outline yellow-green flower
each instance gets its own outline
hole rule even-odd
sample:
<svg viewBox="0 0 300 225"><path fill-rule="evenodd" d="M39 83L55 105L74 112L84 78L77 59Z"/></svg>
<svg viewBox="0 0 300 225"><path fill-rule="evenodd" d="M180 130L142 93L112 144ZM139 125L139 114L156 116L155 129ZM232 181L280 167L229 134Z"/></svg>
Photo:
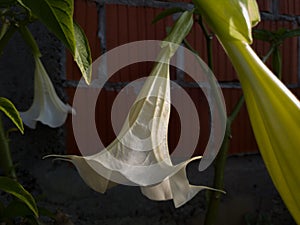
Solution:
<svg viewBox="0 0 300 225"><path fill-rule="evenodd" d="M255 0L217 0L213 1L201 0L194 0L197 9L208 23L211 28L216 34L232 62L238 74L243 89L248 110L251 122L259 148L267 168L275 185L281 196L297 223L300 223L300 177L299 173L300 151L300 102L269 69L262 62L249 45L252 42L251 29L259 20L259 12Z"/></svg>
<svg viewBox="0 0 300 225"><path fill-rule="evenodd" d="M36 126L37 121L38 121L51 127L58 127L62 125L65 121L68 113L74 113L73 109L69 105L62 102L57 95L54 88L52 83L39 57L34 55L36 66L34 76L34 97L32 106L25 112L21 112L20 115L24 123L29 127L34 129Z"/></svg>

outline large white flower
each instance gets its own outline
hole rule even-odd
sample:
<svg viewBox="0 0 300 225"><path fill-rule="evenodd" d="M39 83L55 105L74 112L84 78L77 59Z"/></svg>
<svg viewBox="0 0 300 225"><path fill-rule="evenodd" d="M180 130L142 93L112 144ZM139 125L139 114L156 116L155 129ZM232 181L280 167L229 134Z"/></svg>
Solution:
<svg viewBox="0 0 300 225"><path fill-rule="evenodd" d="M52 83L39 57L36 56L34 57L36 65L34 76L34 97L32 106L25 112L21 112L20 115L24 123L24 124L33 129L36 127L37 120L42 123L54 128L62 125L65 121L68 113L75 113L71 106L62 102L57 95L54 88Z"/></svg>
<svg viewBox="0 0 300 225"><path fill-rule="evenodd" d="M161 54L158 57L157 63L142 88L138 96L130 110L126 120L117 138L107 147L98 153L90 156L60 155L50 155L54 157L72 162L76 167L79 173L88 186L97 191L103 193L108 188L116 183L140 186L143 194L153 200L167 200L172 199L176 208L184 204L196 195L201 190L210 188L203 186L190 185L186 175L186 165L193 160L202 158L198 156L175 165L172 163L168 147L167 138L168 126L170 114L170 86L169 63L171 58L176 51L178 45L169 43L168 40L162 44ZM179 36L178 40L169 38L179 44L188 32L192 25L192 12L185 12L177 22L169 37ZM181 28L180 32L177 31Z"/></svg>
<svg viewBox="0 0 300 225"><path fill-rule="evenodd" d="M153 200L167 200L172 199L176 208L184 204L196 195L201 190L210 188L203 186L198 186L190 185L187 178L185 169L187 164L193 160L200 159L201 157L196 157L175 165L172 164L167 141L167 136L170 113L170 89L169 66L169 57L174 51L174 47L165 46L162 55L167 57L163 59L155 66L130 110L126 120L118 136L109 146L98 153L90 156L82 156L68 155L64 156L56 155L51 155L64 160L71 161L76 167L83 180L93 189L99 192L104 193L108 187L115 183L140 186L143 194Z"/></svg>

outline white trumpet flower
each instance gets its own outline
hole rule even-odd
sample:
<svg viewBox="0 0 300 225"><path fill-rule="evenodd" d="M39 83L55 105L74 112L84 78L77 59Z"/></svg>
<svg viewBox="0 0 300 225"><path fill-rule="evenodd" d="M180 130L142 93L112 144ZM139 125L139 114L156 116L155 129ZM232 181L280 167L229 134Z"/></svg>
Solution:
<svg viewBox="0 0 300 225"><path fill-rule="evenodd" d="M117 183L140 186L143 194L153 200L167 200L172 199L176 208L184 204L196 195L201 190L210 188L203 186L198 186L190 185L187 178L185 169L187 164L192 161L201 158L201 156L195 157L173 166L170 155L167 140L167 135L170 112L170 91L169 68L169 56L174 49L166 45L165 52L161 55L167 55L168 57L156 65L147 79L135 102L131 108L126 120L118 136L109 146L98 153L90 156L82 156L68 155L64 156L56 155L49 155L60 159L72 162L76 167L79 173L88 186L99 192L104 193L111 184Z"/></svg>
<svg viewBox="0 0 300 225"><path fill-rule="evenodd" d="M186 165L193 160L200 159L200 156L192 158L175 165L172 163L168 147L167 138L168 126L170 114L170 86L169 63L171 58L179 46L166 41L162 45L162 51L158 58L157 63L143 86L137 98L131 108L123 126L117 138L107 147L98 153L90 156L60 155L51 155L46 157L57 157L60 159L72 162L76 167L79 173L86 184L96 191L103 193L111 186L116 183L140 186L142 193L150 199L159 201L166 200L173 200L175 207L179 207L184 204L192 198L200 191L204 189L212 189L205 186L200 186L190 185L186 175ZM176 43L180 43L192 26L192 12L185 12L177 22L170 35L179 35L178 40L170 38ZM179 27L181 32L178 32Z"/></svg>
<svg viewBox="0 0 300 225"><path fill-rule="evenodd" d="M37 56L34 57L36 65L34 76L34 97L32 106L25 112L19 112L24 124L33 129L35 128L38 121L53 128L61 126L65 122L68 113L75 113L71 106L62 102L57 95L54 88L52 83L39 57Z"/></svg>

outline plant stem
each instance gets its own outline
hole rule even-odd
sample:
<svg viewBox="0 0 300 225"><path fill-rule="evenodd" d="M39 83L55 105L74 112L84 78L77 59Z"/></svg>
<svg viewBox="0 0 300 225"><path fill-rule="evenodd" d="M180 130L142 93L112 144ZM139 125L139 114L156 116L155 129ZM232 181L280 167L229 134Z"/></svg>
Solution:
<svg viewBox="0 0 300 225"><path fill-rule="evenodd" d="M206 41L207 53L208 60L207 63L210 69L213 71L213 52L212 43L213 37L214 35L210 33L204 24L202 20L202 17L200 17L198 21L198 23L202 29L203 30Z"/></svg>
<svg viewBox="0 0 300 225"><path fill-rule="evenodd" d="M215 168L215 172L214 176L213 187L217 189L223 189L224 185L224 174L227 157L228 150L230 145L231 135L231 127L232 123L235 119L242 107L244 102L244 96L242 95L239 99L234 108L231 114L227 118L227 120L225 134L220 150L214 164ZM210 195L207 211L205 218L205 225L211 225L215 224L215 223L217 216L219 206L222 193L218 192L211 192Z"/></svg>
<svg viewBox="0 0 300 225"><path fill-rule="evenodd" d="M9 141L5 134L1 114L0 117L0 166L3 170L5 175L11 178L16 180L17 179L12 159L11 154L9 147Z"/></svg>
<svg viewBox="0 0 300 225"><path fill-rule="evenodd" d="M224 174L227 157L228 151L230 145L231 135L231 127L232 123L238 114L242 107L244 102L244 96L242 95L236 104L231 114L227 118L225 134L220 150L218 154L214 163L215 171L214 176L213 187L217 189L223 189L224 183ZM212 225L215 223L222 194L221 192L211 192L210 194L208 206L207 211L205 218L205 225ZM200 16L198 23L202 29L204 33L206 41L208 61L208 65L213 72L213 51L212 44L213 34L209 33L207 29L203 23L202 19Z"/></svg>
<svg viewBox="0 0 300 225"><path fill-rule="evenodd" d="M221 148L216 159L214 164L215 168L214 182L213 187L217 189L223 189L224 183L224 174L227 157L228 150L230 145L231 133L231 126L241 109L244 103L244 94L239 99L230 115L227 118L226 129L224 139L222 143ZM220 203L221 193L217 192L212 192L209 199L208 207L207 212L205 217L205 221L204 225L214 225L217 217L218 208ZM271 47L271 48L265 57L262 58L264 63L272 54L275 48Z"/></svg>
<svg viewBox="0 0 300 225"><path fill-rule="evenodd" d="M214 164L215 168L213 187L219 189L223 189L224 181L224 172L229 145L230 141L231 125L230 126L227 119L226 129L226 133L222 143L221 148L217 157ZM206 225L211 225L215 223L217 216L220 201L222 193L218 192L210 192L208 205L204 223Z"/></svg>
<svg viewBox="0 0 300 225"><path fill-rule="evenodd" d="M214 179L213 183L213 187L217 189L223 189L224 183L224 173L226 162L228 150L230 145L231 135L231 127L232 123L237 116L242 107L244 103L244 96L242 95L239 99L234 108L231 114L227 117L225 135L219 152L214 163L215 169ZM212 225L215 223L217 216L220 201L222 194L221 192L211 192L209 199L208 207L207 212L205 218L205 225ZM213 66L212 59L213 61L212 52L212 39L213 35L209 33L206 28L202 22L201 17L198 22L202 29L206 38L207 49L208 59L208 65L212 71ZM189 44L187 40L184 40L184 43L187 48L193 52L198 55L198 52ZM269 55L271 55L271 51Z"/></svg>
<svg viewBox="0 0 300 225"><path fill-rule="evenodd" d="M0 55L1 55L4 49L15 32L16 32L17 28L14 26L10 26L5 32L5 34L2 34L2 36L0 40ZM4 29L6 29L5 27Z"/></svg>

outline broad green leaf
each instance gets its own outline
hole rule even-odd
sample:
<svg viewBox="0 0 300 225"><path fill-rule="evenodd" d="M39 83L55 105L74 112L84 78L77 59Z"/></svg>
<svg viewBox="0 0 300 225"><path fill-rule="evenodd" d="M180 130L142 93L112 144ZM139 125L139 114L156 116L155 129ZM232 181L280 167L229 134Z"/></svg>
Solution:
<svg viewBox="0 0 300 225"><path fill-rule="evenodd" d="M29 208L26 204L21 201L17 200L14 200L10 202L4 210L4 214L6 218L14 218L20 216L20 217L24 217L32 215L35 215Z"/></svg>
<svg viewBox="0 0 300 225"><path fill-rule="evenodd" d="M152 24L156 23L157 22L162 19L163 19L168 16L172 15L176 13L182 12L185 11L181 8L176 7L172 8L167 9L160 13L152 20Z"/></svg>
<svg viewBox="0 0 300 225"><path fill-rule="evenodd" d="M92 62L91 53L88 41L86 36L84 32L79 25L75 22L74 23L75 41L76 45L75 52L74 60L75 60L87 84L90 84L91 80L91 73L92 75L91 66Z"/></svg>
<svg viewBox="0 0 300 225"><path fill-rule="evenodd" d="M20 200L26 204L36 217L38 217L38 210L34 199L30 193L24 189L22 185L15 181L9 178L5 177L0 177L0 190L1 190L10 194L16 197Z"/></svg>
<svg viewBox="0 0 300 225"><path fill-rule="evenodd" d="M73 0L17 0L22 3L31 10L31 13L47 26L47 28L53 32L66 46L72 53L74 56L75 52L75 41L73 23L73 16L74 4Z"/></svg>
<svg viewBox="0 0 300 225"><path fill-rule="evenodd" d="M0 97L0 110L4 112L11 120L17 127L23 135L24 132L24 129L22 121L18 111L10 100L6 99L7 98Z"/></svg>

